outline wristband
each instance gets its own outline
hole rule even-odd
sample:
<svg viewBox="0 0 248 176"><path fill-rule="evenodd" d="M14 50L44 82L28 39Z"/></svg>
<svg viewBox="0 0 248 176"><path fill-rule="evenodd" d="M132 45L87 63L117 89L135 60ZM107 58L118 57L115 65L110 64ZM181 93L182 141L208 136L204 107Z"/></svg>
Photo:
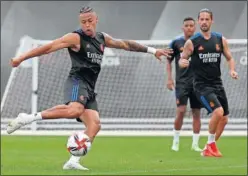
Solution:
<svg viewBox="0 0 248 176"><path fill-rule="evenodd" d="M157 50L156 49L152 47L148 47L147 49L147 53L150 53L155 55Z"/></svg>

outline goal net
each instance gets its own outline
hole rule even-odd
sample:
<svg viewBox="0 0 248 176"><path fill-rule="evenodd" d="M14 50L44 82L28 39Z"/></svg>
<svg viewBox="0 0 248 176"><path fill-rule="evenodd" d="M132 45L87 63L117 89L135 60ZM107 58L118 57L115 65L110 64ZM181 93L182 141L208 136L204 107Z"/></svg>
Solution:
<svg viewBox="0 0 248 176"><path fill-rule="evenodd" d="M165 60L161 64L152 54L130 52L119 50L106 48L102 64L102 69L97 82L96 89L102 127L100 134L113 135L171 135L172 133L176 107L175 97L175 93L166 89L166 83L167 77L165 67ZM1 132L5 132L7 123L14 118L21 112L32 113L46 109L59 104L63 104L63 93L64 83L71 67L71 61L66 48L59 51L23 62L20 67L13 69L1 102ZM239 74L239 80L232 80L229 74L229 69L224 57L221 66L223 80L229 102L230 112L228 125L226 127L225 134L233 135L246 135L247 127L247 40L229 40L231 51L236 63L236 68ZM58 135L65 134L69 134L73 131L84 130L84 125L73 120L69 119L60 119L58 120L47 120L35 122L22 128L16 133L35 134L53 134ZM17 52L18 55L34 47L40 46L51 41L35 40L26 36L21 39L20 46ZM182 129L186 135L192 133L192 115L188 106ZM150 41L139 41L137 42L158 48L167 48L169 41ZM202 125L201 129L203 133L207 131L209 118L205 109L201 109L201 113ZM176 69L173 65L173 74Z"/></svg>

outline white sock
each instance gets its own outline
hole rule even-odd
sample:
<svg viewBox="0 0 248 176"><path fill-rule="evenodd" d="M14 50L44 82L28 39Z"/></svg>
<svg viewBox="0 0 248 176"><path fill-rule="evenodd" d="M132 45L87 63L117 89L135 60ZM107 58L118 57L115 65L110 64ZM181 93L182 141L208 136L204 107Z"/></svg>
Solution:
<svg viewBox="0 0 248 176"><path fill-rule="evenodd" d="M179 142L180 130L175 130L174 128L174 141L178 143Z"/></svg>
<svg viewBox="0 0 248 176"><path fill-rule="evenodd" d="M72 154L69 160L69 162L79 162L79 161L81 157L79 156L74 156Z"/></svg>
<svg viewBox="0 0 248 176"><path fill-rule="evenodd" d="M193 144L194 145L198 145L200 134L198 133L193 133L193 138L192 136Z"/></svg>
<svg viewBox="0 0 248 176"><path fill-rule="evenodd" d="M25 124L27 124L31 123L35 121L42 120L41 113L36 113L34 114L29 114L25 115L25 119L24 120Z"/></svg>
<svg viewBox="0 0 248 176"><path fill-rule="evenodd" d="M215 142L215 134L210 134L209 132L208 139L208 144Z"/></svg>
<svg viewBox="0 0 248 176"><path fill-rule="evenodd" d="M37 120L42 120L41 112L37 112L39 113L34 114L34 118L35 122Z"/></svg>

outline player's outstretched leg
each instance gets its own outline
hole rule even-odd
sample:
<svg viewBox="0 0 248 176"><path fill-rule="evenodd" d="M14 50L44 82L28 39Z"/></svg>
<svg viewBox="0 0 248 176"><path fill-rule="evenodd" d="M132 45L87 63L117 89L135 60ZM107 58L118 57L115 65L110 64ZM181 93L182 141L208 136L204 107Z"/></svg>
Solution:
<svg viewBox="0 0 248 176"><path fill-rule="evenodd" d="M7 133L10 134L12 133L23 126L24 126L31 123L31 122L44 119L48 120L49 119L71 118L76 118L80 116L84 111L84 106L80 103L76 102L72 102L68 105L59 105L54 107L50 109L45 110L41 112L33 114L20 113L17 118L16 118L9 123L7 127Z"/></svg>
<svg viewBox="0 0 248 176"><path fill-rule="evenodd" d="M89 109L86 109L82 115L80 116L80 120L85 124L86 128L85 132L84 132L89 138L92 144L92 141L93 143L95 137L99 131L100 131L101 127L100 121L99 114L97 111ZM80 158L80 157L75 156L71 155L70 159L64 164L63 169L73 169L88 170L88 169L84 167L79 164Z"/></svg>
<svg viewBox="0 0 248 176"><path fill-rule="evenodd" d="M215 141L219 141L218 140L222 134L226 125L228 122L228 116L222 116L217 126L215 138Z"/></svg>
<svg viewBox="0 0 248 176"><path fill-rule="evenodd" d="M218 123L219 123L219 121L223 115L224 112L222 107L219 107L214 110L211 118L209 124L209 130L208 141L201 155L204 156L221 157L222 155L218 149L216 145L215 139L215 135Z"/></svg>
<svg viewBox="0 0 248 176"><path fill-rule="evenodd" d="M186 106L184 105L180 105L182 106L178 106L176 112L176 117L174 123L174 130L173 143L171 149L174 151L179 151L179 145L180 131L182 127L183 122L183 118L186 111Z"/></svg>
<svg viewBox="0 0 248 176"><path fill-rule="evenodd" d="M192 108L193 122L193 129L192 144L192 150L199 152L203 151L201 150L203 149L199 148L199 142L200 132L201 126L200 113L200 109L198 109Z"/></svg>

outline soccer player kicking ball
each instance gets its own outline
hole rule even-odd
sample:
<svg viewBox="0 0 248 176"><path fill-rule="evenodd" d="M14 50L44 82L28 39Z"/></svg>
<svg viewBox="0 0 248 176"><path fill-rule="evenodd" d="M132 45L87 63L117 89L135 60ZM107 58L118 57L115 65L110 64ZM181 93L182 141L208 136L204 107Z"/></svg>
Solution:
<svg viewBox="0 0 248 176"><path fill-rule="evenodd" d="M174 83L172 77L172 68L171 64L175 57L176 80L176 85L175 89L176 95L176 102L177 106L176 113L176 118L174 122L174 131L173 144L171 149L175 151L179 151L179 139L180 131L183 124L183 120L187 107L188 98L189 99L193 117L193 133L192 150L200 152L201 150L198 145L200 129L201 128L200 113L201 104L198 100L194 92L193 87L193 72L190 65L188 68L180 68L178 62L180 58L181 53L183 52L183 48L186 41L192 36L193 36L196 29L195 21L192 17L188 17L183 20L183 28L184 36L179 37L171 42L169 46L173 51L172 57L167 60L167 72L168 78L167 83L167 87L170 91L174 89Z"/></svg>
<svg viewBox="0 0 248 176"><path fill-rule="evenodd" d="M201 155L204 156L217 157L221 157L222 155L218 148L217 149L216 141L220 136L224 129L225 125L227 121L227 115L229 114L227 97L222 83L220 66L221 60L221 54L223 53L228 63L230 70L230 75L233 79L237 79L238 75L235 69L235 63L230 51L227 41L221 34L209 31L213 22L213 14L210 10L206 9L202 9L198 15L198 23L199 23L201 32L196 34L189 39L185 44L183 52L181 58L179 62L180 67L184 68L189 66L189 58L191 55L191 60L190 65L193 70L194 74L194 88L198 98L204 106L212 115L209 124L209 130L208 140L206 145ZM215 139L215 135L217 136Z"/></svg>
<svg viewBox="0 0 248 176"><path fill-rule="evenodd" d="M68 48L72 65L71 69L65 84L64 90L65 104L55 106L55 107L33 114L20 113L17 118L10 122L7 128L7 133L12 133L23 126L38 120L59 119L63 118L74 119L85 124L86 128L84 133L89 137L91 144L101 128L96 98L96 94L94 92L96 83L101 67L105 46L112 48L123 49L129 51L149 53L154 54L159 61L162 56L170 57L172 51L168 49L157 49L139 44L133 41L127 40L115 39L104 33L100 32L96 32L96 26L98 21L98 17L92 8L88 7L83 7L80 11L79 16L79 20L81 27L81 29L75 31L67 34L60 38L55 40L48 44L31 50L18 57L12 59L11 62L12 67L17 67L25 60L53 52L64 48ZM80 157L72 156L69 160L63 167L63 169L72 169L89 170L79 164Z"/></svg>

